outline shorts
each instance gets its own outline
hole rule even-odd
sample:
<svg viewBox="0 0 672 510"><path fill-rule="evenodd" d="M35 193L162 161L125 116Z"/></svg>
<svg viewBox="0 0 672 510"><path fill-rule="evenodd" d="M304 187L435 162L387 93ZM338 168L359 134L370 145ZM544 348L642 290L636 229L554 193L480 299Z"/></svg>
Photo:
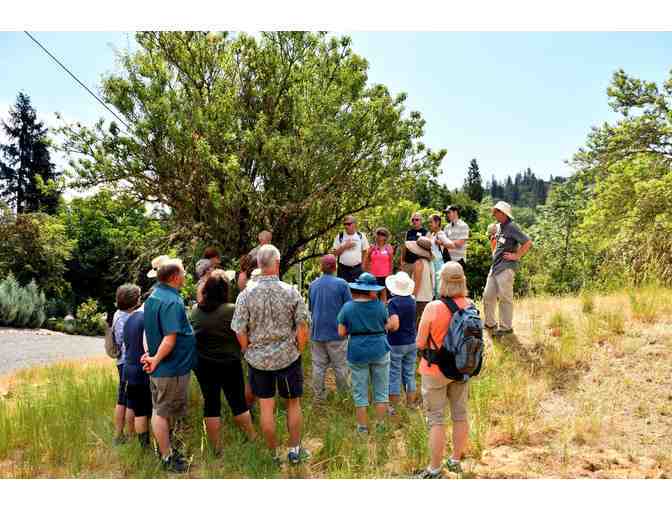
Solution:
<svg viewBox="0 0 672 510"><path fill-rule="evenodd" d="M133 410L136 418L146 417L150 417L152 413L152 395L148 381L146 384L128 384L126 389L127 393L127 408Z"/></svg>
<svg viewBox="0 0 672 510"><path fill-rule="evenodd" d="M159 416L166 418L171 417L181 417L186 416L188 407L188 393L190 377L190 373L181 376L165 377L150 377L150 385L152 398L153 414Z"/></svg>
<svg viewBox="0 0 672 510"><path fill-rule="evenodd" d="M349 266L339 263L337 265L337 276L345 280L346 282L351 283L355 281L363 272L362 265L361 263L355 266Z"/></svg>
<svg viewBox="0 0 672 510"><path fill-rule="evenodd" d="M468 382L451 382L445 379L423 374L421 389L423 400L423 404L429 426L440 425L445 425L445 408L448 402L450 403L451 415L452 422L467 421Z"/></svg>
<svg viewBox="0 0 672 510"><path fill-rule="evenodd" d="M247 412L248 408L245 398L245 388L242 364L240 360L236 359L221 361L215 361L199 357L195 372L204 400L203 417L221 417L221 395L222 390L234 417Z"/></svg>
<svg viewBox="0 0 672 510"><path fill-rule="evenodd" d="M117 405L127 406L127 398L126 385L123 374L124 364L117 365L118 375L119 380L118 384Z"/></svg>
<svg viewBox="0 0 672 510"><path fill-rule="evenodd" d="M367 363L355 363L349 362L351 373L353 399L356 407L366 407L369 403L368 397L369 393L369 381L373 389L373 398L374 404L383 404L389 402L389 384L390 362L390 353L388 352L380 358Z"/></svg>
<svg viewBox="0 0 672 510"><path fill-rule="evenodd" d="M294 362L287 367L279 370L261 370L249 365L249 379L253 394L260 399L273 398L276 393L276 386L278 394L283 398L288 399L293 399L301 397L303 393L303 375L301 363L301 355Z"/></svg>

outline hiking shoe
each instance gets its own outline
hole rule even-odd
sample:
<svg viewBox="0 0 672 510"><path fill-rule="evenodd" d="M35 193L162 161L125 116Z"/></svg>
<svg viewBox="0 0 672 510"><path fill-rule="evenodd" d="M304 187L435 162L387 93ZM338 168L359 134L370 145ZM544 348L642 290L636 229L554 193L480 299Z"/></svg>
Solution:
<svg viewBox="0 0 672 510"><path fill-rule="evenodd" d="M389 406L387 411L387 415L392 417L397 415L397 412L393 406Z"/></svg>
<svg viewBox="0 0 672 510"><path fill-rule="evenodd" d="M296 465L303 461L308 460L311 456L309 451L302 447L300 447L298 452L291 450L288 453L288 461L292 464Z"/></svg>
<svg viewBox="0 0 672 510"><path fill-rule="evenodd" d="M165 470L176 473L183 473L187 471L189 466L185 458L180 455L176 453L178 452L174 452L166 459L161 459L162 465Z"/></svg>
<svg viewBox="0 0 672 510"><path fill-rule="evenodd" d="M356 432L359 434L368 434L369 430L368 427L364 426L358 424L356 427Z"/></svg>
<svg viewBox="0 0 672 510"><path fill-rule="evenodd" d="M493 332L493 336L503 336L511 334L513 334L513 329L498 329Z"/></svg>
<svg viewBox="0 0 672 510"><path fill-rule="evenodd" d="M425 469L417 473L416 474L416 478L421 479L441 479L442 477L441 469L435 472L428 468L425 468Z"/></svg>
<svg viewBox="0 0 672 510"><path fill-rule="evenodd" d="M451 472L459 474L462 474L463 472L460 461L456 461L451 458L449 458L445 461L445 465L447 469Z"/></svg>

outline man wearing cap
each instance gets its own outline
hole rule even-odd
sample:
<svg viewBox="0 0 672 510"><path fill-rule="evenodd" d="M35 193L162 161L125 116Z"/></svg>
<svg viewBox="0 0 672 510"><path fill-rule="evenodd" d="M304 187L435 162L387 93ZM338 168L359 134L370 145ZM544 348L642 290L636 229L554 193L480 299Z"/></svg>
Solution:
<svg viewBox="0 0 672 510"><path fill-rule="evenodd" d="M362 262L369 247L369 244L366 236L356 230L356 220L353 215L349 215L344 218L344 224L345 232L340 232L335 239L332 248L331 253L337 257L338 266L337 271L337 276L344 279L347 282L354 282L359 275L363 273L362 266Z"/></svg>
<svg viewBox="0 0 672 510"><path fill-rule="evenodd" d="M489 273L483 295L483 300L485 320L485 328L494 331L494 335L499 336L512 333L513 301L513 287L515 276L515 272L518 268L520 259L528 252L532 245L530 238L513 222L512 209L508 203L501 201L494 206L492 213L498 224L495 236L496 242L496 248L493 254L493 263ZM495 317L495 305L499 300L499 329Z"/></svg>
<svg viewBox="0 0 672 510"><path fill-rule="evenodd" d="M407 231L406 236L406 242L416 242L421 237L427 235L427 230L422 225L423 219L421 213L415 212L411 217L411 224L412 228ZM415 267L415 263L418 259L418 255L409 251L405 245L402 245L401 254L401 269L407 273L413 279L413 272Z"/></svg>
<svg viewBox="0 0 672 510"><path fill-rule="evenodd" d="M456 205L450 205L443 211L447 214L448 223L444 229L448 242L443 241L442 245L444 249L444 261L454 261L460 263L464 268L466 261L466 257L467 241L469 237L469 227L464 221L459 218L459 207ZM448 256L445 256L446 252Z"/></svg>
<svg viewBox="0 0 672 510"><path fill-rule="evenodd" d="M311 313L312 328L311 332L312 376L315 402L325 401L326 393L324 383L326 370L330 365L334 369L338 391L348 391L349 370L347 363L347 340L343 337L339 336L336 318L343 305L352 299L350 290L346 281L335 276L337 264L336 257L330 254L324 256L320 261L322 276L312 282L309 287L309 309Z"/></svg>

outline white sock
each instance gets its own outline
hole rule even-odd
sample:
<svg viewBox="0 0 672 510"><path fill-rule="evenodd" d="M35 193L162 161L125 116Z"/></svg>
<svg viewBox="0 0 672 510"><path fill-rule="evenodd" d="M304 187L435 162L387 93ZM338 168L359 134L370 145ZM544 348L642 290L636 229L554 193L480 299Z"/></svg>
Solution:
<svg viewBox="0 0 672 510"><path fill-rule="evenodd" d="M300 451L300 444L294 447L290 447L289 450L289 451L293 453L297 453L297 455Z"/></svg>
<svg viewBox="0 0 672 510"><path fill-rule="evenodd" d="M441 471L441 466L440 466L437 468L432 468L430 464L427 469L433 474L437 474L438 473Z"/></svg>

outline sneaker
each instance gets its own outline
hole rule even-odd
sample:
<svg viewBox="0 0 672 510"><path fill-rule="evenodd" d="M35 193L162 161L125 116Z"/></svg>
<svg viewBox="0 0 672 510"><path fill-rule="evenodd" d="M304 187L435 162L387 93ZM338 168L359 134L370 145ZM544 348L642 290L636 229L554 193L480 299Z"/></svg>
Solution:
<svg viewBox="0 0 672 510"><path fill-rule="evenodd" d="M272 461L276 466L280 466L282 463L282 458L279 453L279 449L276 448L272 453L271 457Z"/></svg>
<svg viewBox="0 0 672 510"><path fill-rule="evenodd" d="M389 406L387 412L388 416L392 417L397 415L397 412L393 406Z"/></svg>
<svg viewBox="0 0 672 510"><path fill-rule="evenodd" d="M464 473L463 472L460 461L456 461L451 458L449 458L445 461L445 465L448 470L454 473L460 474Z"/></svg>
<svg viewBox="0 0 672 510"><path fill-rule="evenodd" d="M369 430L367 426L363 426L358 424L356 427L356 432L359 434L368 434Z"/></svg>
<svg viewBox="0 0 672 510"><path fill-rule="evenodd" d="M416 478L421 479L438 479L442 478L442 476L441 469L435 472L428 468L425 468L425 469L417 473L416 474Z"/></svg>
<svg viewBox="0 0 672 510"><path fill-rule="evenodd" d="M503 336L511 334L513 334L513 329L498 329L493 332L493 336Z"/></svg>
<svg viewBox="0 0 672 510"><path fill-rule="evenodd" d="M170 471L176 473L183 473L187 471L189 466L186 460L180 455L174 452L166 459L161 459L162 465L165 470Z"/></svg>
<svg viewBox="0 0 672 510"><path fill-rule="evenodd" d="M484 328L485 329L491 332L493 332L497 329L497 325L487 325L487 324L483 326Z"/></svg>
<svg viewBox="0 0 672 510"><path fill-rule="evenodd" d="M300 463L300 462L308 460L311 456L309 451L302 447L299 447L299 451L297 452L290 449L288 453L288 460L290 463L295 465Z"/></svg>

